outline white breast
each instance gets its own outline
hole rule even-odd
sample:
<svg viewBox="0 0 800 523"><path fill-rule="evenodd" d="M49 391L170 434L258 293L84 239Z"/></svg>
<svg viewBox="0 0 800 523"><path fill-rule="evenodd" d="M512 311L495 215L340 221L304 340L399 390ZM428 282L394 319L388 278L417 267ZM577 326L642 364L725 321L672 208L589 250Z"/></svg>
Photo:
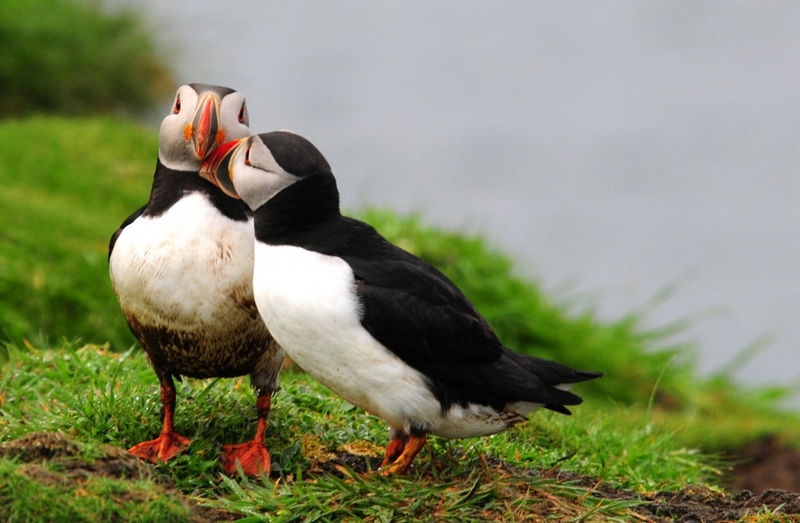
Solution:
<svg viewBox="0 0 800 523"><path fill-rule="evenodd" d="M406 364L373 338L360 324L360 305L357 299L352 269L343 260L290 246L272 246L257 242L255 249L254 295L260 313L271 333L287 354L307 372L348 401L382 418L395 428L402 429L412 423L429 427L436 425L440 418L440 405L428 388L423 375Z"/></svg>
<svg viewBox="0 0 800 523"><path fill-rule="evenodd" d="M235 300L249 294L253 263L253 221L235 222L225 217L201 194L192 194L183 198L163 214L155 218L140 217L124 229L115 246L109 261L112 283L122 306L127 312L155 324L167 324L176 329L187 331L217 323L229 325L241 316L241 321L251 321Z"/></svg>

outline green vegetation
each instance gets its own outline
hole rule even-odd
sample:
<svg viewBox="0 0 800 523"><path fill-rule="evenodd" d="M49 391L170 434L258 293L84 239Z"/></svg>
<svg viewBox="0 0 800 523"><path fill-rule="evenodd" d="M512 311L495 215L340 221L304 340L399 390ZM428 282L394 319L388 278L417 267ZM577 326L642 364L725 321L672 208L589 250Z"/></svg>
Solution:
<svg viewBox="0 0 800 523"><path fill-rule="evenodd" d="M286 370L270 416L268 438L275 474L270 478L224 477L218 458L221 444L250 440L255 429L254 395L246 379L186 380L178 385L177 430L194 441L175 461L155 467L132 458L124 449L156 435L160 429L158 382L126 326L108 280L107 241L119 224L148 198L157 148L156 132L116 117L67 119L43 113L137 115L174 89L173 81L138 13L106 10L92 0L5 0L0 6L0 117L27 117L0 123L0 369L0 521L21 521L362 521L649 521L693 514L700 520L741 518L745 521L784 521L794 498L750 499L725 497L718 488L727 466L718 453L770 433L800 447L799 418L777 408L787 389L742 390L724 373L708 378L698 377L690 345L680 339L685 319L659 329L645 329L642 321L652 303L616 321L601 321L579 297L562 295L557 299L514 273L512 262L483 239L429 228L418 217L402 218L389 211L369 210L359 215L396 243L443 269L475 303L511 349L606 373L606 377L575 388L587 401L570 417L541 411L527 423L492 437L453 441L432 437L408 476L387 478L373 474L389 436L382 421L343 401L301 372Z"/></svg>
<svg viewBox="0 0 800 523"><path fill-rule="evenodd" d="M83 337L86 341L100 343L111 342L115 347L128 348L135 342L122 318L107 275L107 246L110 236L128 215L147 201L157 150L157 135L137 125L112 119L77 120L39 117L18 121L0 121L0 181L4 187L0 194L0 214L3 226L0 232L0 327L4 336L11 340L35 340Z"/></svg>
<svg viewBox="0 0 800 523"><path fill-rule="evenodd" d="M99 3L86 0L4 0L0 5L0 86L0 116L17 116L38 112L76 114L95 114L99 112L118 112L133 113L152 107L153 103L172 93L173 83L170 71L155 51L152 38L138 15L130 11L109 13L101 9Z"/></svg>
<svg viewBox="0 0 800 523"><path fill-rule="evenodd" d="M127 454L113 455L109 448L123 449L157 434L159 403L157 380L127 329L107 278L106 241L125 217L147 200L157 148L156 132L112 118L73 120L39 117L0 123L0 265L0 324L5 349L0 377L0 445L56 431L74 442L67 456L48 454L31 459L0 448L0 520L18 521L131 519L165 521L231 516L288 521L314 517L379 520L502 520L511 514L522 520L559 515L558 520L629 520L643 498L659 490L673 491L699 483L718 484L724 467L715 452L774 431L786 442L800 443L798 418L777 408L783 390L742 391L726 376L698 377L688 345L679 338L681 323L652 331L642 328L643 311L611 322L600 321L578 298L566 296L557 301L514 273L511 261L481 240L425 227L418 218L400 218L388 211L368 211L359 215L395 242L442 268L470 297L511 348L608 373L604 378L575 388L587 400L571 418L543 411L524 425L494 437L455 441L432 438L408 478L384 478L360 473L376 468L388 437L382 422L345 403L302 373L286 372L270 418L268 440L278 477L257 479L223 477L218 460L220 444L249 440L255 429L255 399L246 379L186 380L178 387L177 429L194 440L185 454L159 467L119 465ZM95 477L109 462L117 472ZM93 473L78 481L75 470Z"/></svg>
<svg viewBox="0 0 800 523"><path fill-rule="evenodd" d="M545 496L554 497L578 515L594 510L596 517L619 516L628 504L594 498L587 488L556 481L537 471L557 466L559 470L602 477L607 484L640 492L677 488L700 481L715 473L704 457L682 448L671 434L654 432L643 419L631 422L629 430L620 432L618 422L601 410L584 408L573 418L545 412L534 417L530 423L494 437L455 441L432 438L428 450L418 458L417 471L407 478L362 477L342 468L349 480L321 472L331 466L337 451L364 454L373 470L378 464L388 435L381 421L333 396L327 389L299 372L287 372L270 417L269 443L280 481L220 477L219 445L249 439L255 430L255 399L246 379L188 380L178 385L177 430L194 440L187 451L171 463L158 467L180 491L202 498L204 504L257 516L269 515L279 521L292 521L299 512L308 518L315 513L363 518L391 515L428 518L434 516L464 521L486 517L501 518L510 505L521 513L539 510ZM114 354L93 346L62 345L53 351L11 347L0 388L3 392L0 440L7 441L44 432L58 432L84 444L84 448L74 450L72 458L90 460L105 456L102 444L125 448L158 433L158 384L140 350ZM0 460L0 497L10 504L0 504L0 514L21 520L43 495L64 495L54 488L44 493L28 486L35 478L14 459ZM125 504L149 479L134 477L132 482L103 479L84 487L87 497L106 496L104 488L121 490L108 500L104 510L127 511ZM70 504L57 510L93 511ZM512 473L496 467L500 459L516 472ZM65 469L64 461L50 468Z"/></svg>
<svg viewBox="0 0 800 523"><path fill-rule="evenodd" d="M0 465L0 519L11 522L48 521L135 521L139 522L186 521L190 519L192 510L173 494L167 493L151 480L128 481L114 478L92 477L82 482L80 489L76 492L75 477L51 465L29 465L22 467L9 460L1 460Z"/></svg>

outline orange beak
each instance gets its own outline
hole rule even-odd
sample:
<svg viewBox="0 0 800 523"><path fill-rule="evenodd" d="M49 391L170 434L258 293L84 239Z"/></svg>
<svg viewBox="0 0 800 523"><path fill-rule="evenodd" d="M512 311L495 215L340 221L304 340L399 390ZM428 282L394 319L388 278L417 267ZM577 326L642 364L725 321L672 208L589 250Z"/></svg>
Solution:
<svg viewBox="0 0 800 523"><path fill-rule="evenodd" d="M187 129L187 134L191 134L186 138L192 140L195 154L198 160L203 160L218 144L217 139L217 135L219 131L219 102L216 96L210 93L203 96L200 100L196 111L192 120L191 129Z"/></svg>
<svg viewBox="0 0 800 523"><path fill-rule="evenodd" d="M227 142L218 146L202 164L199 173L201 177L209 181L218 187L228 196L239 199L239 195L236 191L233 181L234 175L231 161L240 149L248 144L249 137Z"/></svg>

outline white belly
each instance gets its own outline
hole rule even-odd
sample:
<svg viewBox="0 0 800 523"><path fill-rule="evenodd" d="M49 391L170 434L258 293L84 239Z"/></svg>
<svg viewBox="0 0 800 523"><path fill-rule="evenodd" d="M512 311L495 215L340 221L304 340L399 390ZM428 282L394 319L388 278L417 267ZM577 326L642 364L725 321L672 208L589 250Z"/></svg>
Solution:
<svg viewBox="0 0 800 523"><path fill-rule="evenodd" d="M411 423L428 427L436 425L440 419L440 405L428 388L423 375L406 364L373 338L360 324L360 305L357 298L352 271L347 263L340 259L289 246L271 246L257 242L255 249L254 291L257 307L274 338L291 358L307 372L348 401L386 420L393 428L404 429Z"/></svg>
<svg viewBox="0 0 800 523"><path fill-rule="evenodd" d="M253 264L253 221L235 222L223 216L201 194L186 196L158 218L140 217L124 229L117 241L109 261L111 280L124 310L148 323L169 325L174 329L191 332L196 329L207 329L211 325L235 325L239 322L252 323L240 301L249 299Z"/></svg>

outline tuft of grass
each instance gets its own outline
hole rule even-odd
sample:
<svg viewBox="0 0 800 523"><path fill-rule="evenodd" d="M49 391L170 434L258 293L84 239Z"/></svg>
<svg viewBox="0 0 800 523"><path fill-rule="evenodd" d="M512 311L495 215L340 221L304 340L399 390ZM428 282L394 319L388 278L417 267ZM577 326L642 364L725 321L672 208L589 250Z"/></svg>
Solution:
<svg viewBox="0 0 800 523"><path fill-rule="evenodd" d="M61 432L84 441L116 444L125 448L156 436L160 430L158 382L140 350L117 354L98 346L67 343L53 350L11 346L0 387L3 392L0 425L0 440L16 439L31 432ZM646 423L636 412L622 420L595 410L568 417L545 411L537 414L526 424L493 436L459 441L430 437L428 460L424 456L418 465L432 474L441 475L435 468L443 466L457 469L457 475L486 460L500 460L521 468L558 468L571 472L608 478L616 486L632 490L672 489L707 478L715 469L705 465L709 458L683 448L679 439ZM382 421L339 399L323 386L302 373L286 372L270 418L270 443L277 470L287 475L312 466L312 459L324 463L324 457L347 448L358 448L378 462L389 435ZM207 473L220 473L216 459L219 445L246 439L255 431L255 397L245 378L234 379L186 380L179 384L176 429L193 440L188 454L198 454L209 459L185 471L190 482ZM185 456L164 467L179 470Z"/></svg>
<svg viewBox="0 0 800 523"><path fill-rule="evenodd" d="M140 522L185 522L196 518L189 507L177 496L167 492L151 480L130 480L88 476L78 479L48 464L20 464L4 459L0 461L0 520L11 522L34 522L57 521L84 522L123 521Z"/></svg>

